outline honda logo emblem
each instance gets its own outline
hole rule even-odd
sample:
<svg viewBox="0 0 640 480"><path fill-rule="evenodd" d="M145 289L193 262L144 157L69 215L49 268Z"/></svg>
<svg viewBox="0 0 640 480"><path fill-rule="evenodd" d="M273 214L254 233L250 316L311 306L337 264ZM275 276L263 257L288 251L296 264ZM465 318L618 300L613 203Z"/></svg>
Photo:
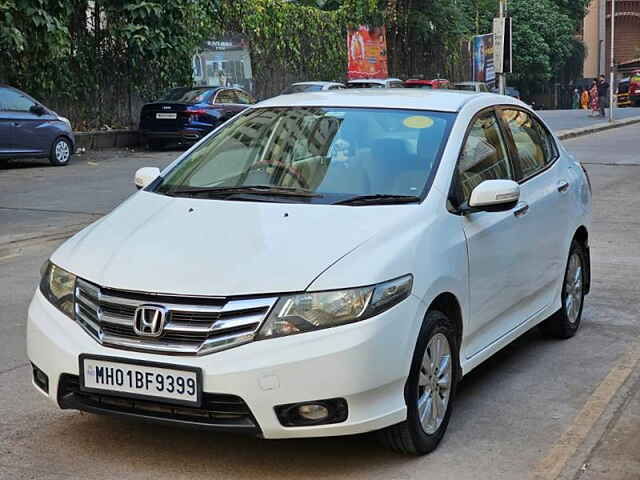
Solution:
<svg viewBox="0 0 640 480"><path fill-rule="evenodd" d="M161 306L151 305L143 305L137 308L136 308L133 321L133 329L136 334L140 336L153 337L158 337L162 334L166 318L168 313L167 309Z"/></svg>
<svg viewBox="0 0 640 480"><path fill-rule="evenodd" d="M169 110L172 108L169 106L163 106L162 108L165 110Z"/></svg>

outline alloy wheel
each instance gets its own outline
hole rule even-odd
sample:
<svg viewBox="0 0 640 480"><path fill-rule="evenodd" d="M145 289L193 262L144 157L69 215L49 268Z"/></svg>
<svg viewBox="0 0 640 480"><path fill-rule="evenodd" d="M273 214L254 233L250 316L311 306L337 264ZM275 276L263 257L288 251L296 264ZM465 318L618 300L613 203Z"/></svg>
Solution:
<svg viewBox="0 0 640 480"><path fill-rule="evenodd" d="M66 163L69 159L70 154L70 150L69 146L65 140L59 140L55 147L55 154L56 160L60 163Z"/></svg>
<svg viewBox="0 0 640 480"><path fill-rule="evenodd" d="M437 333L429 340L423 357L418 380L418 398L417 402L420 421L423 429L427 434L432 435L438 430L445 417L451 393L452 377L451 348L446 336L441 333Z"/></svg>

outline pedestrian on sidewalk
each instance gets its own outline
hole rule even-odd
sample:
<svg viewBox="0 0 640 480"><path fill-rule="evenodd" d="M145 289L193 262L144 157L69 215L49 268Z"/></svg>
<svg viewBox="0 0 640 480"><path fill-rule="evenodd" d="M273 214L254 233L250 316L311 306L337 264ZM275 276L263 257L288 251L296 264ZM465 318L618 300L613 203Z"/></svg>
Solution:
<svg viewBox="0 0 640 480"><path fill-rule="evenodd" d="M608 103L608 96L609 84L606 80L604 75L600 75L598 83L598 101L600 116L605 118L605 108L609 106Z"/></svg>
<svg viewBox="0 0 640 480"><path fill-rule="evenodd" d="M590 104L590 110L591 108L590 116L596 116L599 110L598 99L598 85L595 79L592 82L591 87L589 92Z"/></svg>
<svg viewBox="0 0 640 480"><path fill-rule="evenodd" d="M579 109L580 107L581 96L579 91L576 87L573 92L572 101L572 109Z"/></svg>
<svg viewBox="0 0 640 480"><path fill-rule="evenodd" d="M583 110L588 110L589 106L589 94L587 88L583 87L581 89L581 106Z"/></svg>

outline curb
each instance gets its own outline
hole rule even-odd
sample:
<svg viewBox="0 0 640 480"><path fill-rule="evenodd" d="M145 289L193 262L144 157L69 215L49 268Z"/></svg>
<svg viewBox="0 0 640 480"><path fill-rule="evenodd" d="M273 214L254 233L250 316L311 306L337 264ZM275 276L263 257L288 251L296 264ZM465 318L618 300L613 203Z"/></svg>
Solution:
<svg viewBox="0 0 640 480"><path fill-rule="evenodd" d="M120 148L140 145L140 135L138 130L117 129L116 130L89 132L74 132L76 143L76 148L84 148L87 150L98 150L110 148Z"/></svg>
<svg viewBox="0 0 640 480"><path fill-rule="evenodd" d="M640 116L629 118L626 119L615 121L611 123L608 122L604 123L598 123L590 126L573 129L561 130L556 134L560 140L565 140L612 129L640 123Z"/></svg>

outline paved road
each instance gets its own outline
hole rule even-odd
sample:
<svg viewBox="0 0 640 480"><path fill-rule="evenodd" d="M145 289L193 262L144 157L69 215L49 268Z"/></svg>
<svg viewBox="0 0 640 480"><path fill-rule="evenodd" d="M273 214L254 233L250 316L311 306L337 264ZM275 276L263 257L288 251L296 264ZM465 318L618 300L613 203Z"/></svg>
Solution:
<svg viewBox="0 0 640 480"><path fill-rule="evenodd" d="M38 278L38 268L61 240L43 238L0 245L0 479L193 479L200 478L297 479L313 477L363 479L481 478L502 479L523 479L549 454L589 402L625 352L637 343L640 332L638 313L640 255L637 234L640 224L640 160L636 154L640 126L632 126L566 142L583 159L591 176L594 192L595 223L592 235L593 277L592 293L587 299L581 333L567 342L544 340L535 329L464 379L447 436L437 452L422 458L403 457L384 450L368 435L341 438L286 441L270 441L154 426L60 410L34 391L30 383L30 371L24 351L25 310ZM176 152L145 153L112 159L103 156L78 158L75 165L61 169L40 166L0 171L0 226L4 240L17 237L5 227L15 216L24 216L29 236L53 232L56 225L71 225L108 210L132 192L131 175L139 165L166 165ZM638 432L634 417L639 381L635 376L624 384L625 392L617 394L614 412L607 410L593 431L611 433L603 438L590 436L571 458L562 478L573 478L585 459L590 464L578 474L587 479L639 478ZM614 454L618 465L611 475L610 461Z"/></svg>
<svg viewBox="0 0 640 480"><path fill-rule="evenodd" d="M602 122L608 122L608 118L596 117L591 117L588 111L580 110L543 110L537 112L551 128L557 131L585 127L593 125ZM615 119L620 120L640 116L640 108L632 107L627 108L620 108L615 110Z"/></svg>

